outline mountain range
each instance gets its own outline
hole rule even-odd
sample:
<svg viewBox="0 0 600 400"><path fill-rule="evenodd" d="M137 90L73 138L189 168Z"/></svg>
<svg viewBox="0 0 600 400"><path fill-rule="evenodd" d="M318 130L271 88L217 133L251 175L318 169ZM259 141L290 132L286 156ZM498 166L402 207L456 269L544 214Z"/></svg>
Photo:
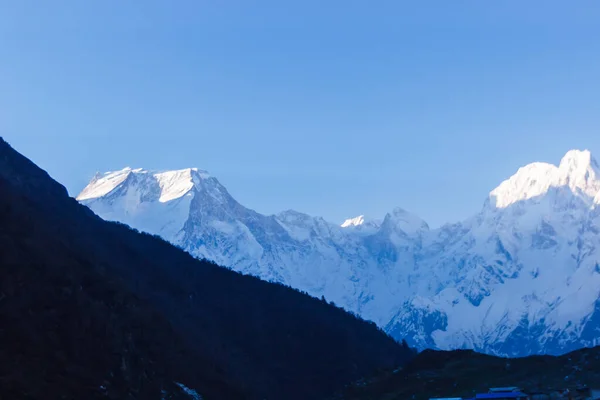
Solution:
<svg viewBox="0 0 600 400"><path fill-rule="evenodd" d="M283 285L266 282L193 257L156 236L138 232L122 224L103 220L69 196L65 188L0 138L0 360L0 399L154 399L158 400L199 399L209 400L326 399L353 381L381 370L403 366L415 353L391 338L375 326L329 303Z"/></svg>
<svg viewBox="0 0 600 400"><path fill-rule="evenodd" d="M333 302L376 323L395 338L406 338L409 344L420 349L471 349L500 356L521 356L540 353L561 354L582 347L597 345L600 331L600 168L589 151L572 150L565 155L559 165L537 162L525 166L491 192L480 210L466 220L432 229L420 218L400 208L392 210L379 220L359 216L338 224L292 210L273 215L262 215L238 203L218 180L205 171L193 168L173 171L154 171L126 168L120 171L97 174L76 199L104 219L121 222L143 231L158 235L198 258L204 258L237 271L294 287Z"/></svg>

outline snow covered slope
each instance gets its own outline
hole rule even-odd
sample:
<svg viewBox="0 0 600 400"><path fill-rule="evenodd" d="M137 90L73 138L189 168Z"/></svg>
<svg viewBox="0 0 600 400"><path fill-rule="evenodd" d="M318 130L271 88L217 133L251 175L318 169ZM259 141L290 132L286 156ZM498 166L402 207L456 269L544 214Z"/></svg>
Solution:
<svg viewBox="0 0 600 400"><path fill-rule="evenodd" d="M368 219L363 216L349 219L340 225L291 210L270 216L261 215L239 204L215 178L197 169L163 172L127 169L96 176L77 198L103 218L121 221L138 229L159 235L199 257L207 258L237 270L298 288L318 297L322 296L377 323L393 335L421 348L430 347L446 349L464 347L500 355L524 355L534 353L561 353L578 347L600 344L600 244L600 168L589 152L573 150L566 154L559 166L536 162L522 168L491 192L481 211L468 220L431 230L423 220L399 208L392 210L381 220Z"/></svg>

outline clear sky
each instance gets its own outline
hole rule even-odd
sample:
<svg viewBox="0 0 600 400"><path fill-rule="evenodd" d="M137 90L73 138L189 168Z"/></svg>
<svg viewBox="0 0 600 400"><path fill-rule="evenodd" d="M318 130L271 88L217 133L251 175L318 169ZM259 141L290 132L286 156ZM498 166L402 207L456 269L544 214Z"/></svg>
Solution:
<svg viewBox="0 0 600 400"><path fill-rule="evenodd" d="M533 161L557 162L570 148L586 148L600 154L600 1L240 1L165 0L16 1L0 0L0 135L50 173L76 195L96 172L131 167L170 169L194 166L211 171L243 205L268 214L291 208L337 221L360 214L380 217L397 205L424 217L432 226L464 218L479 211L488 192L523 165Z"/></svg>

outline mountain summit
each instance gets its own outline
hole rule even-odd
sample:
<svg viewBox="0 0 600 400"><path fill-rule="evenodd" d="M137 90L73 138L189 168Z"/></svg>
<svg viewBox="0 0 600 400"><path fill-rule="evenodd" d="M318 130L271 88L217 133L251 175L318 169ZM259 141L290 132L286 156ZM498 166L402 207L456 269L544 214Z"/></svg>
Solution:
<svg viewBox="0 0 600 400"><path fill-rule="evenodd" d="M202 180L211 178L207 172L194 168L161 172L152 172L140 168L136 169L127 167L119 171L110 172L103 174L97 174L84 190L80 194L76 199L80 201L89 200L110 195L128 185L146 186L149 190L145 194L147 197L143 200L157 200L161 202L165 202L179 198L187 194L194 186L198 185Z"/></svg>
<svg viewBox="0 0 600 400"><path fill-rule="evenodd" d="M570 150L562 159L558 167L552 164L538 162L530 164L518 170L516 174L504 182L489 194L496 208L505 208L520 201L532 199L544 195L551 190L561 188L569 189L573 194L584 197L593 202L600 189L600 167L589 151Z"/></svg>
<svg viewBox="0 0 600 400"><path fill-rule="evenodd" d="M406 337L411 345L443 349L470 348L494 354L518 356L539 353L562 353L575 348L597 344L600 325L600 207L600 169L589 151L572 150L565 155L558 166L539 162L525 166L491 192L482 209L464 221L432 229L420 218L400 208L393 209L380 221L358 216L339 225L292 210L271 216L262 215L239 204L214 177L205 177L195 181L178 172L152 174L138 170L123 170L131 178L121 179L123 172L104 174L112 180L110 186L100 179L93 180L79 198L102 218L120 221L139 229L160 235L198 257L210 259L239 271L296 287L316 297L322 296L377 323L398 339ZM170 196L164 196L158 177L162 174L182 177ZM139 174L151 179L132 179Z"/></svg>
<svg viewBox="0 0 600 400"><path fill-rule="evenodd" d="M341 227L346 228L344 227L358 226L362 225L366 222L365 221L364 215L359 215L359 216L345 220L341 225Z"/></svg>

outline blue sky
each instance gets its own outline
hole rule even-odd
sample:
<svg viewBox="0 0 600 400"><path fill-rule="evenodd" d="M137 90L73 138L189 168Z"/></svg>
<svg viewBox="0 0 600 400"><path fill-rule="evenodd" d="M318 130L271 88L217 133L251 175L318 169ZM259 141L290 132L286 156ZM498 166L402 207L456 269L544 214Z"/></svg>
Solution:
<svg viewBox="0 0 600 400"><path fill-rule="evenodd" d="M390 1L251 1L17 1L0 1L0 134L20 151L35 161L76 195L96 172L131 167L170 169L194 166L211 171L242 204L268 214L291 208L337 221L362 213L379 218L398 205L425 218L432 226L465 218L479 210L488 192L523 165L533 161L557 162L570 148L586 148L600 154L600 1L526 1L434 1L412 2Z"/></svg>

